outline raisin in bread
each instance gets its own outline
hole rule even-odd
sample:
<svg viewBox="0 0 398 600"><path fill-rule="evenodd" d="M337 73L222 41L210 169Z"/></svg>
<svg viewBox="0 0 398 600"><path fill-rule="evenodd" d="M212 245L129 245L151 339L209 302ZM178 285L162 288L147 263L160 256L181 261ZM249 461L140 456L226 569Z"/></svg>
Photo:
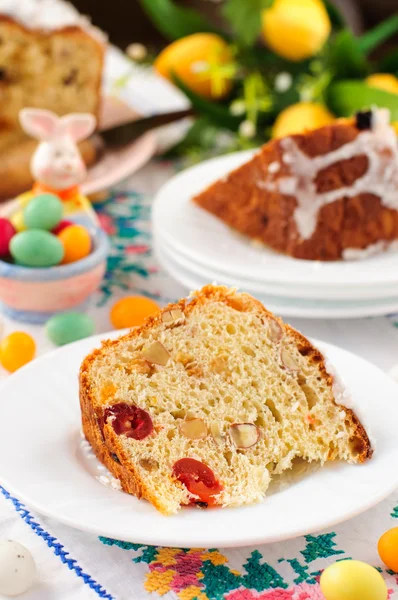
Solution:
<svg viewBox="0 0 398 600"><path fill-rule="evenodd" d="M105 41L103 35L88 23L71 5L60 0L0 0L0 152L26 138L20 127L18 116L20 110L27 106L48 109L60 115L72 112L88 112L99 116Z"/></svg>
<svg viewBox="0 0 398 600"><path fill-rule="evenodd" d="M297 456L309 461L343 460L359 464L371 457L372 451L366 432L352 410L337 404L333 394L333 380L326 370L323 356L307 339L277 318L249 295L225 288L208 285L188 298L167 307L128 334L115 341L107 341L84 360L80 374L80 396L84 434L98 457L121 483L125 491L148 500L164 514L172 514L185 504L236 506L259 501L264 497L272 477L289 469Z"/></svg>
<svg viewBox="0 0 398 600"><path fill-rule="evenodd" d="M371 112L358 114L356 119L340 120L319 129L274 140L263 146L253 159L214 184L193 199L196 203L241 233L278 251L300 259L329 260L360 258L387 248L391 242L398 239L398 148L395 130L389 125L389 112L384 109Z"/></svg>

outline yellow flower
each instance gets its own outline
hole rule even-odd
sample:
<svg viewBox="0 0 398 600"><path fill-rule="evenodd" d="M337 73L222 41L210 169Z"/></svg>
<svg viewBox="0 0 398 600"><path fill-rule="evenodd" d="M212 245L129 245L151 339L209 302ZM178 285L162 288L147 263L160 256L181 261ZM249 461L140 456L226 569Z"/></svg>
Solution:
<svg viewBox="0 0 398 600"><path fill-rule="evenodd" d="M235 71L232 52L227 43L218 35L207 33L196 33L177 40L165 48L159 55L154 63L154 68L159 74L172 81L174 73L178 76L184 84L201 96L213 99L224 97L230 92Z"/></svg>
<svg viewBox="0 0 398 600"><path fill-rule="evenodd" d="M385 73L376 73L368 77L365 81L368 85L391 93L398 94L398 78L391 74ZM396 121L391 124L393 126L398 135L398 121Z"/></svg>
<svg viewBox="0 0 398 600"><path fill-rule="evenodd" d="M321 127L334 121L335 117L330 113L326 107L320 104L308 102L300 102L290 106L281 112L278 116L273 127L272 136L276 138L282 137L303 132Z"/></svg>
<svg viewBox="0 0 398 600"><path fill-rule="evenodd" d="M388 92L398 94L398 79L394 75L386 73L376 73L366 78L368 79L365 80L369 86L381 89Z"/></svg>
<svg viewBox="0 0 398 600"><path fill-rule="evenodd" d="M301 61L314 55L320 50L328 38L331 31L331 23L327 12L321 0L275 0L271 7L262 12L262 31L265 42L274 52L282 57L292 61Z"/></svg>

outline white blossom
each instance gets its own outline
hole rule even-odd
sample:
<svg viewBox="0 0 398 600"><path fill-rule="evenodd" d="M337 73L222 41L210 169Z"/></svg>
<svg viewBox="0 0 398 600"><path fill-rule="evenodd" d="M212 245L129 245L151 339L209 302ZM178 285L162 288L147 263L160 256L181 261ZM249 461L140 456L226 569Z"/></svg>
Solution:
<svg viewBox="0 0 398 600"><path fill-rule="evenodd" d="M275 78L274 82L274 86L276 91L281 93L285 92L291 87L293 80L291 75L287 72L280 72Z"/></svg>

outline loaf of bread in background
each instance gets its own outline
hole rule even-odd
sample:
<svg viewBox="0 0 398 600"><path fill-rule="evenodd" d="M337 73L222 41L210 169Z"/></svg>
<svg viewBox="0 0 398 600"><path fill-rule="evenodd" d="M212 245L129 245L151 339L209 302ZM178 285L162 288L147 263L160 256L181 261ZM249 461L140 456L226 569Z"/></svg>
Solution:
<svg viewBox="0 0 398 600"><path fill-rule="evenodd" d="M21 109L25 107L35 107L48 109L60 115L75 112L88 112L98 116L100 108L104 45L89 33L76 25L50 31L38 29L29 29L9 16L0 14L0 153L25 138L20 126L18 116Z"/></svg>

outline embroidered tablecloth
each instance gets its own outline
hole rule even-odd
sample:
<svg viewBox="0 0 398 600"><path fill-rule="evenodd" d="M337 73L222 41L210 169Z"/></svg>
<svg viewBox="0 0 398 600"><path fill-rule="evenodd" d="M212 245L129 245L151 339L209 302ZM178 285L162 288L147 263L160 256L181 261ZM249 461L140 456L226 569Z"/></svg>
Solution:
<svg viewBox="0 0 398 600"><path fill-rule="evenodd" d="M366 561L379 569L387 581L390 597L398 600L398 576L384 568L377 554L377 540L384 531L398 524L398 491L377 507L335 528L282 543L238 549L189 549L150 547L92 535L69 528L35 513L4 489L0 487L0 538L14 539L26 545L32 553L38 565L38 580L35 586L23 596L24 600L80 600L100 598L119 600L141 600L163 598L169 600L319 600L323 598L319 588L319 574L329 563L346 558L353 558ZM106 276L90 310L96 321L98 333L110 330L109 309L118 298L126 294L146 294L162 304L184 295L186 291L168 277L158 266L152 252L150 218L152 198L156 190L175 170L173 164L155 160L111 192L109 198L98 210L101 223L110 236L112 245ZM395 325L398 318L390 317L347 321L315 321L291 319L292 324L307 334L344 347L372 361L388 372L398 360L398 332ZM40 354L52 348L40 326L22 326L35 336ZM4 334L21 326L4 320Z"/></svg>

